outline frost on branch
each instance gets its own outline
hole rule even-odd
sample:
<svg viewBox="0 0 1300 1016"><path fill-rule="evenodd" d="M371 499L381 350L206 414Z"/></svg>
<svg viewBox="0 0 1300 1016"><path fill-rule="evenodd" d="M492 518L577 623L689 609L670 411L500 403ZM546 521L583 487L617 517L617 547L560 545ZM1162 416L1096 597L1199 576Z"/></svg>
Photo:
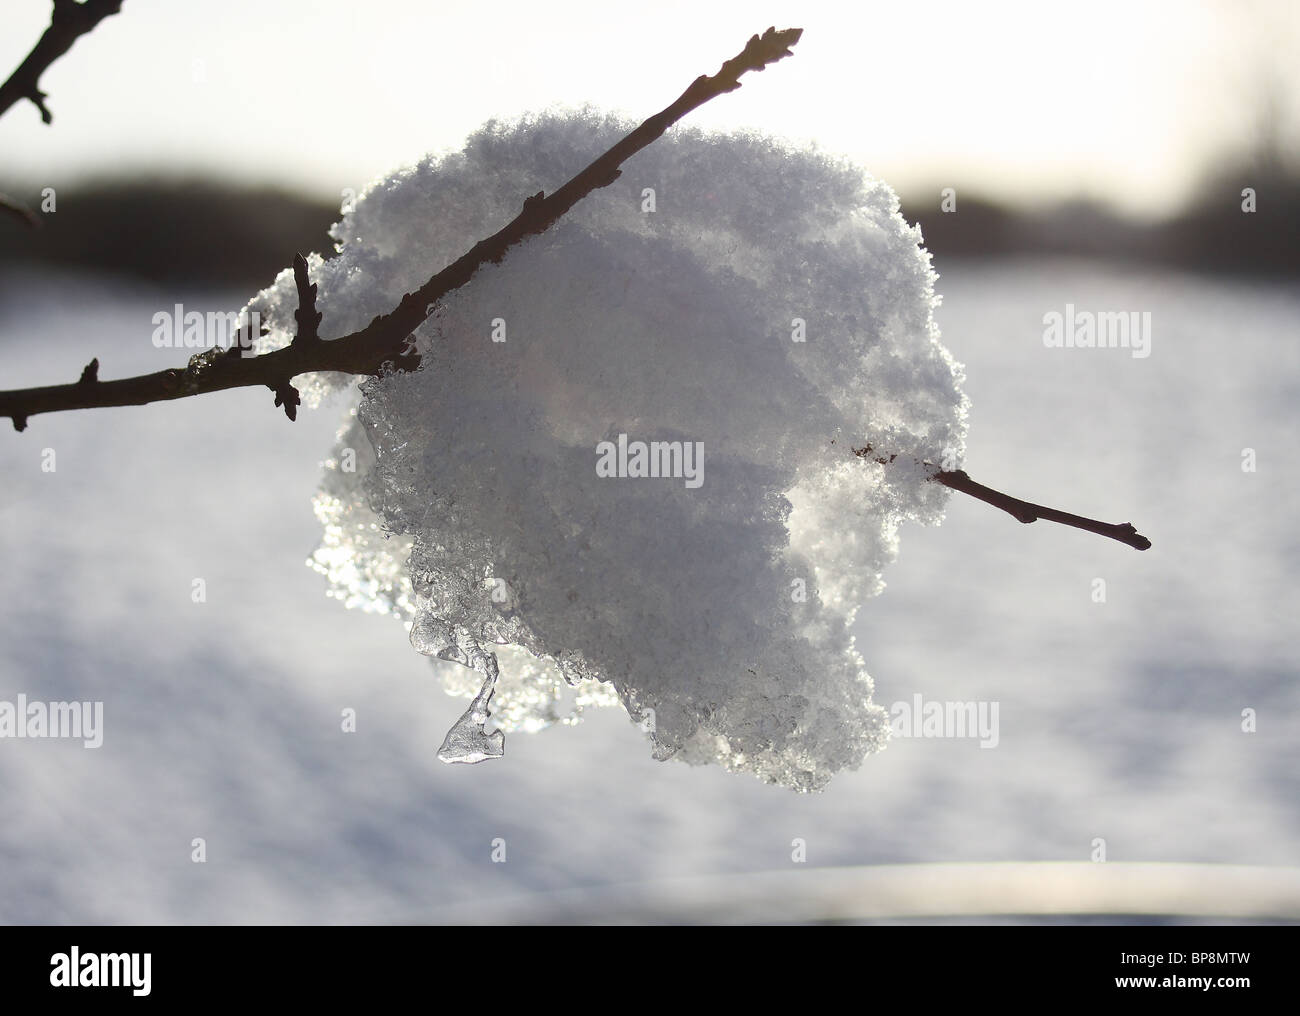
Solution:
<svg viewBox="0 0 1300 1016"><path fill-rule="evenodd" d="M502 729L536 729L565 716L559 704L566 680L588 704L616 698L650 732L656 757L722 765L797 789L812 790L883 745L888 726L848 627L858 606L882 588L881 573L896 552L899 521L939 522L949 493L920 462L955 468L965 447L960 368L938 342L930 261L888 187L847 163L750 134L716 135L677 128L628 162L621 179L581 201L562 221L450 295L416 333L422 369L365 381L316 503L327 534L313 561L347 604L391 612L407 621L416 649L462 666L439 666L456 692L478 697L443 747L462 736L481 757L495 752L485 713ZM329 336L356 329L517 213L521 196L558 185L623 135L629 124L588 111L486 125L458 152L430 159L375 183L334 228L340 256L311 264ZM288 272L250 304L271 327L267 348L290 341L296 290ZM636 442L671 442L702 457L677 459L678 476L637 476ZM618 467L629 475L598 475L598 447L608 440ZM321 375L302 387L308 404L342 380ZM852 452L867 444L897 455L887 466ZM354 473L339 466L349 448L357 456Z"/></svg>

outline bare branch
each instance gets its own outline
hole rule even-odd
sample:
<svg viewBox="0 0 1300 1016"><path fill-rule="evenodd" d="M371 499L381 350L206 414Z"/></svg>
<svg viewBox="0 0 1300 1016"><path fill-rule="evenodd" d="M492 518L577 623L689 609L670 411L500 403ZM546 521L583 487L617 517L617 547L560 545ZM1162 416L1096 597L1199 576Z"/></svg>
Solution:
<svg viewBox="0 0 1300 1016"><path fill-rule="evenodd" d="M1030 523L1042 519L1084 530L1124 543L1140 551L1148 550L1152 545L1150 540L1139 534L1131 523L1115 524L1105 523L1020 500L978 483L971 479L964 470L936 472L931 479L1006 511L1022 523Z"/></svg>
<svg viewBox="0 0 1300 1016"><path fill-rule="evenodd" d="M299 291L298 336L290 345L255 357L197 355L187 367L88 386L69 384L0 392L0 416L9 416L20 431L30 416L46 412L144 404L248 386L267 386L277 393L276 406L283 404L291 420L297 403L290 380L299 374L324 371L368 375L380 374L386 364L413 370L419 359L406 351L408 336L426 319L431 305L470 280L482 265L500 262L512 246L546 230L588 194L616 180L623 162L658 138L679 119L711 99L740 87L739 78L748 71L758 71L788 55L803 30L769 30L751 38L739 55L725 62L715 76L699 76L673 104L652 116L548 197L540 191L525 200L520 214L498 232L479 243L413 293L406 294L393 312L378 317L360 331L328 342L316 337L315 285L307 286L306 260L295 259L295 278Z"/></svg>
<svg viewBox="0 0 1300 1016"><path fill-rule="evenodd" d="M802 33L801 29L776 30L770 27L762 36L753 35L741 53L726 62L715 76L699 76L676 101L644 122L548 197L540 191L526 199L518 216L498 232L477 245L413 293L407 294L392 313L377 318L364 329L339 341L356 347L356 373L374 373L383 362L400 354L410 333L426 319L429 306L469 281L478 269L489 263L499 263L511 247L530 236L544 232L587 195L614 182L621 174L621 164L657 139L682 117L715 97L740 88L739 78L749 70L759 71L790 54Z"/></svg>
<svg viewBox="0 0 1300 1016"><path fill-rule="evenodd" d="M677 121L711 99L739 88L742 74L761 70L789 54L803 30L768 30L752 37L739 55L725 62L714 76L701 75L673 103L644 122L548 197L540 191L524 200L520 213L509 223L428 280L420 289L405 295L396 308L359 331L332 341L322 341L317 330L323 316L316 308L317 286L309 282L307 261L298 253L292 264L299 298L296 335L288 346L256 357L243 358L244 343L192 357L187 367L115 381L98 381L98 359L91 361L77 383L0 392L0 416L10 416L17 431L25 428L29 416L45 412L145 404L241 387L264 385L275 393L275 404L293 421L301 398L291 379L302 373L328 371L367 375L379 374L386 365L413 370L419 359L407 349L409 335L426 319L430 306L467 282L486 264L499 263L514 245L549 228L587 195L616 181L626 160L662 136ZM42 70L103 18L120 10L121 0L56 0L53 23L26 61L0 90L0 115L22 96L35 101L47 123L50 117L36 84ZM1144 551L1152 545L1129 524L1104 523L1016 499L973 481L964 471L934 471L930 479L1002 509L1025 524L1041 518L1093 532ZM865 457L873 452L869 445L854 452ZM872 456L885 465L895 458Z"/></svg>
<svg viewBox="0 0 1300 1016"><path fill-rule="evenodd" d="M1140 550L1150 549L1151 541L1137 533L1131 523L1109 524L1023 501L976 482L963 470L948 471L935 468L933 462L912 460L930 471L929 479L1006 511L1022 523L1032 523L1040 518L1081 529L1119 541ZM855 455L888 466L898 458L897 454L883 454L868 443L864 447L851 449Z"/></svg>
<svg viewBox="0 0 1300 1016"><path fill-rule="evenodd" d="M52 114L44 102L46 94L39 89L39 79L48 67L71 48L78 38L90 32L105 18L120 12L123 0L85 0L79 3L74 0L54 0L50 24L29 54L0 88L0 117L21 99L29 99L38 109L45 124L52 123Z"/></svg>

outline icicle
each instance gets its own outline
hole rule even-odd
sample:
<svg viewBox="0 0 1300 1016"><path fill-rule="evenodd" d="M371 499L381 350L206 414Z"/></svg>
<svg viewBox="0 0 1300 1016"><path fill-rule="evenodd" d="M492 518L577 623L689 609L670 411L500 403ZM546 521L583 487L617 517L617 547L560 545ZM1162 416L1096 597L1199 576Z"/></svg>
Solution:
<svg viewBox="0 0 1300 1016"><path fill-rule="evenodd" d="M476 639L462 629L457 632L457 645L462 654L457 661L485 675L482 687L466 711L448 732L438 752L439 759L444 762L474 764L488 759L504 756L504 733L500 730L486 731L485 725L491 714L489 706L498 676L498 664L495 654L483 650Z"/></svg>

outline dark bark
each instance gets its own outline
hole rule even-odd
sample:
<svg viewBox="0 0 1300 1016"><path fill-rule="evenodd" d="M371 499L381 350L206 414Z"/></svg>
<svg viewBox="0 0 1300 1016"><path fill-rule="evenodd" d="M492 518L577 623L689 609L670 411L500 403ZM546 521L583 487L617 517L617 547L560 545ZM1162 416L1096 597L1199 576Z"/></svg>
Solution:
<svg viewBox="0 0 1300 1016"><path fill-rule="evenodd" d="M39 89L39 79L52 63L65 54L81 36L89 33L105 18L120 12L123 0L85 0L79 3L74 0L54 0L50 24L27 57L0 87L0 117L22 99L30 100L38 109L45 124L52 123L52 114L45 103L46 94Z"/></svg>

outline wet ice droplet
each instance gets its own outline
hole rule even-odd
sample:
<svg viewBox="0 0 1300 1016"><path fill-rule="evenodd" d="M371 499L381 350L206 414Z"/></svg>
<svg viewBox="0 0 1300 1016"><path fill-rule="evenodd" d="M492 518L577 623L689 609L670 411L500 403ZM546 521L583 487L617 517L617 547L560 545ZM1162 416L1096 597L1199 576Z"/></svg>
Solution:
<svg viewBox="0 0 1300 1016"><path fill-rule="evenodd" d="M474 764L490 758L501 757L504 753L504 733L500 730L487 731L485 725L491 714L489 706L498 676L498 666L495 654L484 651L475 639L462 630L457 635L457 645L465 657L466 665L485 675L484 683L469 707L448 732L438 752L439 759L444 762Z"/></svg>

